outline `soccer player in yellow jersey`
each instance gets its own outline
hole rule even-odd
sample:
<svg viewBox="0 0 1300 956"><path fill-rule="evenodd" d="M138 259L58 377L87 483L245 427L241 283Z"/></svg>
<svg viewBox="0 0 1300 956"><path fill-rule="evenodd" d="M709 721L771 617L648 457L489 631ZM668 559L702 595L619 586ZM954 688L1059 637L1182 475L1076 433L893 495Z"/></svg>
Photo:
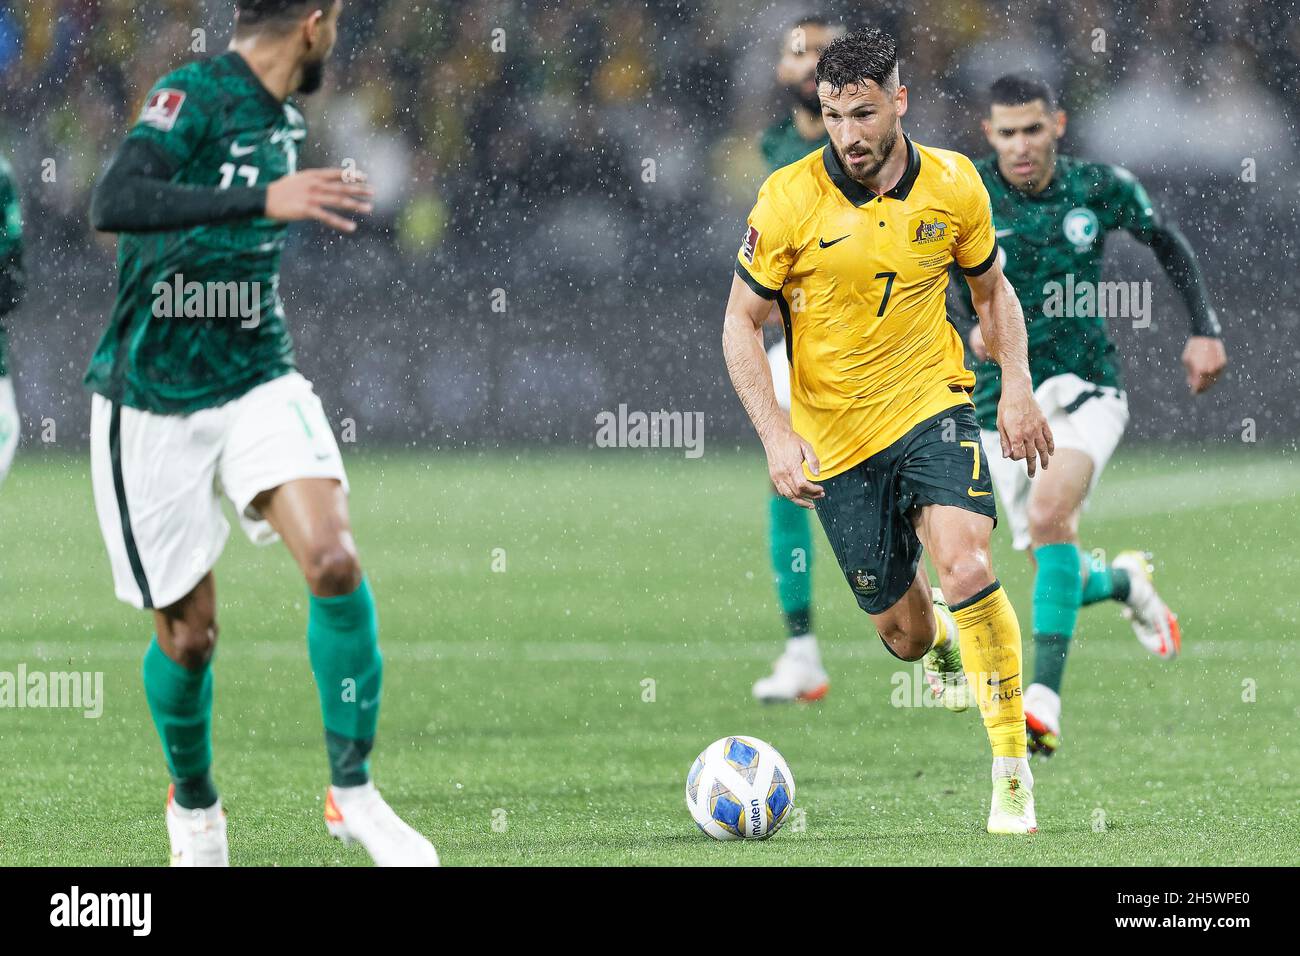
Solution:
<svg viewBox="0 0 1300 956"><path fill-rule="evenodd" d="M819 58L816 80L831 144L772 174L761 189L742 241L725 317L724 350L732 381L765 447L772 482L784 497L816 511L849 584L892 654L907 662L924 658L932 687L952 709L963 709L971 684L993 748L993 794L987 829L993 833L1034 833L1036 825L1021 696L1021 634L1012 606L993 574L988 547L996 516L989 471L969 394L975 378L963 365L963 344L944 313L948 266L955 261L966 277L988 350L1001 366L1003 385L997 416L1003 456L1024 461L1031 475L1053 452L1051 432L1031 392L1023 314L999 264L988 195L972 162L958 153L914 144L901 130L909 93L899 82L895 41L877 29L863 29L832 41ZM777 404L760 331L774 300L783 318L791 370L792 407L788 419ZM919 558L928 550L943 592L933 592Z"/></svg>

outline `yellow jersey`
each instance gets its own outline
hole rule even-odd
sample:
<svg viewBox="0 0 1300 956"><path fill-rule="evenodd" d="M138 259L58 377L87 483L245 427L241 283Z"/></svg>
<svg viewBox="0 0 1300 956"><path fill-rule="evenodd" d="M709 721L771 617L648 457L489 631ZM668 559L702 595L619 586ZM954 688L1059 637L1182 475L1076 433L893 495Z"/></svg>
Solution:
<svg viewBox="0 0 1300 956"><path fill-rule="evenodd" d="M971 160L956 152L919 145L904 137L909 159L905 173L894 188L879 196L847 176L830 144L773 173L761 188L738 253L736 272L758 295L777 302L783 319L791 376L793 429L811 443L821 464L820 479L840 474L897 441L917 423L955 405L967 403L976 377L964 367L961 337L946 317L945 297L949 266L955 261L967 275L980 275L994 264L997 252L989 195Z"/></svg>

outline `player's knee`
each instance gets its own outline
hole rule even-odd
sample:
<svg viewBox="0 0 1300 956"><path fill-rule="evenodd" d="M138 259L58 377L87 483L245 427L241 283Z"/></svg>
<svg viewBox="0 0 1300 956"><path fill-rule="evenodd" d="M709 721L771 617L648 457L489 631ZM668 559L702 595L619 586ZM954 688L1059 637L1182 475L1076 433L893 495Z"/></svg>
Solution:
<svg viewBox="0 0 1300 956"><path fill-rule="evenodd" d="M196 620L177 620L172 623L170 630L170 642L173 659L188 670L196 670L205 666L212 659L218 635L218 627L214 618Z"/></svg>
<svg viewBox="0 0 1300 956"><path fill-rule="evenodd" d="M942 590L949 603L960 602L978 593L992 583L993 577L991 564L987 551L976 549L952 557L943 561L935 562Z"/></svg>
<svg viewBox="0 0 1300 956"><path fill-rule="evenodd" d="M311 552L306 573L308 585L313 594L323 597L350 594L360 585L362 573L357 552L348 542L335 541L314 547Z"/></svg>
<svg viewBox="0 0 1300 956"><path fill-rule="evenodd" d="M1064 502L1059 500L1048 499L1031 501L1028 511L1028 519L1030 536L1035 545L1039 545L1072 540L1074 534L1076 517L1074 509Z"/></svg>

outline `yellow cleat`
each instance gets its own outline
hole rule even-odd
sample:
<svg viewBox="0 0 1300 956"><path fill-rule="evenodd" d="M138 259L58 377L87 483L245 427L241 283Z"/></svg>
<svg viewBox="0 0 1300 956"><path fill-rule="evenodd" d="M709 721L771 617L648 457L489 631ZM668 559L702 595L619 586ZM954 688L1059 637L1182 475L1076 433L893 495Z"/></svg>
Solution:
<svg viewBox="0 0 1300 956"><path fill-rule="evenodd" d="M931 590L936 613L949 629L949 638L941 649L931 649L922 660L925 678L935 699L941 700L946 708L955 713L964 711L970 707L974 696L965 676L959 644L956 634L957 628L940 589L936 587Z"/></svg>

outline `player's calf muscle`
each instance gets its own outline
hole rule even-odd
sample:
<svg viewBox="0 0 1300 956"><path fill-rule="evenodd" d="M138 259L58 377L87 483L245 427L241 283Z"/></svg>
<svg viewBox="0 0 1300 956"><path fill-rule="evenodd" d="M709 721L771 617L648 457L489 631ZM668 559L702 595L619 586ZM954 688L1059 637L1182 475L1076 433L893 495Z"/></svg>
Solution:
<svg viewBox="0 0 1300 956"><path fill-rule="evenodd" d="M872 620L882 640L894 655L904 661L915 661L923 657L933 643L936 625L929 584L923 572L919 572L911 587L904 597L882 614L873 616Z"/></svg>
<svg viewBox="0 0 1300 956"><path fill-rule="evenodd" d="M934 638L934 627L932 623L928 628L913 621L905 621L897 619L890 619L876 625L881 638L893 654L901 660L909 662L920 660L930 648Z"/></svg>

